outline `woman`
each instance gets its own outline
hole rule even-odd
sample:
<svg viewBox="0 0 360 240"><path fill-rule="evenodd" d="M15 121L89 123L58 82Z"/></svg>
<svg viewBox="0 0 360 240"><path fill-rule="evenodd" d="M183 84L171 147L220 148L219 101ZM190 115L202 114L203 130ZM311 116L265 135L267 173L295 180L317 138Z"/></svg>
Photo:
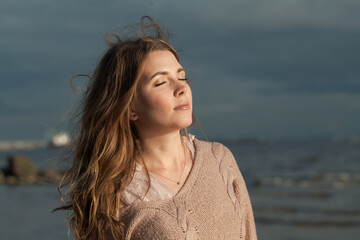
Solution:
<svg viewBox="0 0 360 240"><path fill-rule="evenodd" d="M162 29L148 17L142 17L140 24L140 36L123 40L116 36L117 41L111 44L94 73L92 81L85 96L81 111L79 132L74 147L73 165L60 184L60 188L66 187L70 202L60 208L71 210L70 222L76 239L257 239L251 204L244 181L233 156L229 150L221 144L197 140L193 135L187 133L186 128L193 123L192 104L192 93L187 81L185 69L180 65L177 53L164 39ZM153 31L152 37L146 33Z"/></svg>

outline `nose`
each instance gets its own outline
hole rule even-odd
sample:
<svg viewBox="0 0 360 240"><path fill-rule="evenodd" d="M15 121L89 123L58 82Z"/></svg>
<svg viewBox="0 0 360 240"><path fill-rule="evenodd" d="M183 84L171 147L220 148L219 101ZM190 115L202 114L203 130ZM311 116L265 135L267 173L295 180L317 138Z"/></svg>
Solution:
<svg viewBox="0 0 360 240"><path fill-rule="evenodd" d="M174 93L175 97L178 97L185 94L187 90L186 85L182 82L179 81L181 80L178 80L179 82L176 86Z"/></svg>

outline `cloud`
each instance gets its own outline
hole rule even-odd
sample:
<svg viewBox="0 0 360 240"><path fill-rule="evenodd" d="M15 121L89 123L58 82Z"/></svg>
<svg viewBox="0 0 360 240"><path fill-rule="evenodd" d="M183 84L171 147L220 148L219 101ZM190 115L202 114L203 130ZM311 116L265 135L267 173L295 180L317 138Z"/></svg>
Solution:
<svg viewBox="0 0 360 240"><path fill-rule="evenodd" d="M219 0L214 1L199 1L193 2L190 9L187 4L190 1L179 2L175 9L180 9L180 12L185 12L188 19L194 20L204 26L208 26L213 29L219 26L224 27L228 29L241 28L262 30L291 29L295 28L300 29L308 28L313 29L349 29L356 30L360 28L360 18L359 14L360 5L359 1L355 0L334 1L324 0L311 1L305 0L272 0L274 1L263 0L251 1L253 0L231 1L226 2Z"/></svg>
<svg viewBox="0 0 360 240"><path fill-rule="evenodd" d="M360 33L360 2L356 0L319 0L315 1L301 0L250 0L234 1L206 0L195 1L137 0L126 2L113 0L104 2L67 0L56 2L41 0L28 1L22 0L16 1L6 0L1 2L0 15L0 63L2 67L0 74L1 81L0 94L2 120L1 133L5 134L7 126L21 123L23 118L19 109L30 109L24 115L28 120L26 124L38 130L47 128L37 124L45 118L53 119L51 124L56 124L56 113L61 113L71 105L68 79L75 74L92 72L106 46L103 38L106 33L115 31L127 24L138 22L141 16L147 14L170 29L174 45L180 49L187 72L196 80L193 84L195 111L204 116L214 113L209 123L213 132L220 121L228 122L221 131L233 133L240 120L245 123L244 127L255 133L263 125L264 132L275 134L263 121L268 117L275 125L290 116L305 112L304 118L309 119L308 132L311 132L311 116L317 116L325 122L325 115L331 120L346 112L348 128L359 129L350 119L358 119L356 102L360 91L360 71L357 66L360 61ZM299 104L297 109L292 107L294 103ZM292 131L299 131L299 124ZM280 125L275 130L282 132ZM292 129L289 123L287 132ZM297 121L294 117L288 121Z"/></svg>

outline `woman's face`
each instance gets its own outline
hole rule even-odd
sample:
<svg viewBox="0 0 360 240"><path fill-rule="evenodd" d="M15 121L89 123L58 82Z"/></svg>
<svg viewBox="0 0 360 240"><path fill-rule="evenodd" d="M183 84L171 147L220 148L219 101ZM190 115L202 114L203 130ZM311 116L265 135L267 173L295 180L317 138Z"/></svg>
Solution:
<svg viewBox="0 0 360 240"><path fill-rule="evenodd" d="M134 102L132 111L136 116L131 118L134 122L139 134L143 136L151 136L155 134L162 134L181 129L190 126L192 122L192 95L190 87L186 81L185 76L185 71L171 52L166 50L152 51L146 56L143 62L143 70L140 76L137 92L137 97Z"/></svg>

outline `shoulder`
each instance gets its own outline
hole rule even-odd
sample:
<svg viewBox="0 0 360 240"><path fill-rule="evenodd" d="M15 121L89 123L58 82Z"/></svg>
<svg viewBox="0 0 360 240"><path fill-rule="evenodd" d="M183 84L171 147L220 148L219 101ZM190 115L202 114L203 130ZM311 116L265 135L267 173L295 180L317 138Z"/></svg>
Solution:
<svg viewBox="0 0 360 240"><path fill-rule="evenodd" d="M223 143L206 141L196 139L195 141L196 147L201 147L201 149L204 153L205 155L210 156L210 155L216 158L218 161L219 162L226 157L233 157L233 156L229 148L222 144Z"/></svg>
<svg viewBox="0 0 360 240"><path fill-rule="evenodd" d="M220 161L229 155L233 156L232 155L231 151L225 146L221 143L217 142L212 142L212 150L215 157Z"/></svg>

